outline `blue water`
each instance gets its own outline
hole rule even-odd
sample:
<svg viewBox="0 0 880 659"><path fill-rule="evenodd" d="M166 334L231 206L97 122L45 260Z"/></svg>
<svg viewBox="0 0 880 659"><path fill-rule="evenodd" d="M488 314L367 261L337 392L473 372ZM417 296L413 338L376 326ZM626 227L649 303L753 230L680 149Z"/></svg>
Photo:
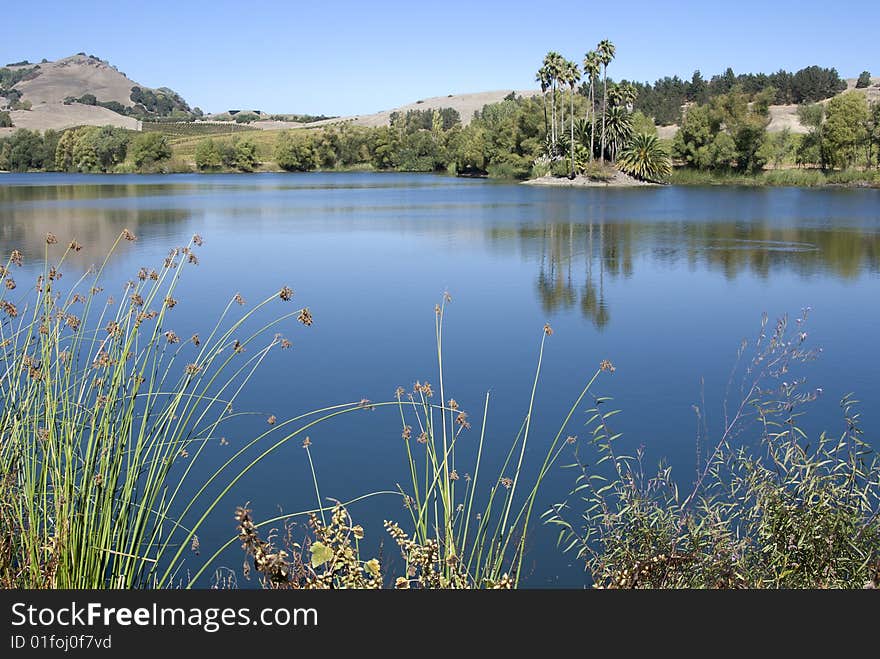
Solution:
<svg viewBox="0 0 880 659"><path fill-rule="evenodd" d="M236 423L228 439L233 448L265 429L268 415L283 419L317 407L355 400L391 400L397 385L410 389L416 380L437 382L433 308L447 290L453 298L444 318L445 392L479 421L485 392L490 391L485 474L495 473L526 412L543 325L550 323L526 466L533 471L571 403L604 358L617 367L593 388L621 410L614 427L632 447L644 445L648 465L667 459L683 484L694 480L697 432L693 405L703 405L711 440L721 429L725 391L741 340L758 335L761 315L797 317L808 306L808 346L822 348L821 357L803 370L806 388L823 390L802 421L809 433L844 429L838 402L848 391L856 394L869 441L880 426L880 346L880 190L702 187L619 189L554 189L421 174L299 174L130 176L10 175L0 176L0 245L5 253L20 248L33 274L43 257L47 230L63 244L75 238L85 246L65 268L66 278L100 260L124 227L139 238L121 246L106 270L108 292L132 278L140 266L158 267L169 249L201 233L200 265L186 274L169 321L180 336L207 331L235 292L254 303L288 284L296 291L295 304L309 306L315 320L310 328L292 321L283 329L294 347L266 361L235 407L257 413ZM345 500L376 490L393 490L408 479L397 411L380 407L309 431L322 496ZM314 506L315 498L306 455L296 440L280 449L237 485L199 535L203 554L234 535L233 508L248 500L258 520ZM554 549L555 531L535 523L526 564L528 586L581 586L587 581L581 564ZM366 528L368 549L385 539L381 519L407 520L399 498L384 495L351 507ZM557 469L552 473L540 505L561 500L572 485L573 473ZM586 437L584 403L566 433ZM477 422L461 441L462 461L478 439ZM236 550L221 557L221 564L239 571L242 556Z"/></svg>

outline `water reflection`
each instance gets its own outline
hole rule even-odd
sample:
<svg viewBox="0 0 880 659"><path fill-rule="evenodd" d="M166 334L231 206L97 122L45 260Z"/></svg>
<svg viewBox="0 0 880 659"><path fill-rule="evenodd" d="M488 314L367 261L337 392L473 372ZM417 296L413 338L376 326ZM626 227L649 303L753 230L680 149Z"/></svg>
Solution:
<svg viewBox="0 0 880 659"><path fill-rule="evenodd" d="M167 193L166 186L130 185L58 185L36 186L0 186L0 244L7 253L13 249L19 249L28 261L43 260L46 234L52 231L64 245L75 239L83 246L81 251L70 255L67 260L82 268L102 261L118 238L122 230L127 228L142 237L161 236L176 233L175 227L195 216L202 215L201 211L191 208L158 207L139 207L136 199L151 194ZM111 198L129 198L134 200L124 205L102 207L101 200Z"/></svg>
<svg viewBox="0 0 880 659"><path fill-rule="evenodd" d="M516 227L493 227L488 230L489 239L497 245L516 249L526 258L539 264L534 287L544 310L550 312L578 307L583 315L601 330L610 320L609 301L606 296L606 279L631 278L639 264L673 268L684 267L718 272L730 281L745 273L765 280L775 273L789 272L805 278L821 275L851 280L864 273L877 273L880 260L880 232L860 227L776 227L765 223L633 222L600 222L587 224L565 223L533 224Z"/></svg>

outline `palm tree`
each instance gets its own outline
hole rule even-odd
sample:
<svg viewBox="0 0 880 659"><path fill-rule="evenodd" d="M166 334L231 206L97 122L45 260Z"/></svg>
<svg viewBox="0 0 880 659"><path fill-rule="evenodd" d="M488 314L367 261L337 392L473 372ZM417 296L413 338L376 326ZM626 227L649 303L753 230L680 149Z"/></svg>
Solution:
<svg viewBox="0 0 880 659"><path fill-rule="evenodd" d="M610 40L604 39L597 46L598 55L603 68L603 118L601 148L600 157L604 165L604 155L606 143L606 125L607 103L607 66L614 57L616 48Z"/></svg>
<svg viewBox="0 0 880 659"><path fill-rule="evenodd" d="M563 80L569 84L570 90L570 156L571 160L570 167L570 178L573 179L575 175L574 143L574 93L575 87L581 78L581 72L576 62L566 60L566 64L564 72L565 76Z"/></svg>
<svg viewBox="0 0 880 659"><path fill-rule="evenodd" d="M625 149L621 152L618 164L621 170L630 175L643 180L658 182L667 177L671 171L671 165L670 158L662 144L656 136L647 134L638 134L633 138Z"/></svg>
<svg viewBox="0 0 880 659"><path fill-rule="evenodd" d="M584 71L584 75L589 77L590 107L592 123L590 135L590 161L592 162L594 155L595 116L595 96L594 92L595 84L595 79L599 72L600 68L600 62L598 53L592 50L586 53L583 63Z"/></svg>
<svg viewBox="0 0 880 659"><path fill-rule="evenodd" d="M546 102L546 92L549 86L549 77L548 70L546 65L542 65L537 71L535 80L539 83L541 88L545 130L545 135L549 135L549 131Z"/></svg>
<svg viewBox="0 0 880 659"><path fill-rule="evenodd" d="M622 147L628 143L632 135L632 119L630 113L621 105L611 105L607 111L607 115L604 126L607 132L607 146L610 152L612 163L615 162L617 153Z"/></svg>
<svg viewBox="0 0 880 659"><path fill-rule="evenodd" d="M562 70L561 63L563 59L559 54L554 51L549 51L544 59L544 66L550 86L551 96L551 135L552 155L555 156L557 135L556 118L556 87L559 76Z"/></svg>

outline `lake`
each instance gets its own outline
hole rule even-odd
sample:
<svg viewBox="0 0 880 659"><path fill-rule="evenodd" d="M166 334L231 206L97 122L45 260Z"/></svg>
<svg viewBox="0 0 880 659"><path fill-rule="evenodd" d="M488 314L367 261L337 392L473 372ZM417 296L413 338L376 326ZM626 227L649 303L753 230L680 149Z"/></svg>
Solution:
<svg viewBox="0 0 880 659"><path fill-rule="evenodd" d="M120 295L141 266L158 268L170 249L200 233L199 266L186 272L169 322L180 337L209 329L236 291L253 303L289 285L315 318L311 328L292 321L284 327L293 348L265 362L235 407L256 413L236 422L227 439L233 448L265 430L267 417L288 418L311 409L360 399L391 400L397 387L437 378L433 306L450 293L444 328L445 391L471 414L474 427L459 441L476 443L485 392L490 391L485 474L499 465L527 409L543 327L550 322L526 465L532 471L575 397L605 358L617 369L599 380L593 391L621 410L613 423L630 447L643 446L648 466L667 460L682 484L693 482L698 432L694 405L702 405L710 442L722 429L725 394L741 340L758 335L763 312L773 321L787 313L793 321L808 306L807 344L823 348L820 358L803 369L805 391L823 390L802 421L808 433L843 431L840 397L854 391L869 442L880 425L880 190L707 187L612 189L549 188L429 175L356 173L298 174L130 176L0 175L0 242L4 252L21 249L26 261L18 286L37 273L49 230L64 244L75 238L85 246L63 270L69 280L102 257L125 227L139 236L135 243L123 243L106 269L105 288ZM376 490L393 490L408 479L398 411L388 406L316 427L309 433L322 496L345 500ZM199 535L203 554L234 535L233 507L249 501L257 520L314 506L315 496L306 455L297 442L285 445L238 484ZM535 523L526 562L526 586L583 586L587 581L582 566L554 548L555 530ZM366 547L390 552L381 519L407 520L400 499L388 495L353 505L351 512L367 529ZM540 501L544 507L565 497L575 475L556 468ZM577 411L566 433L586 439L586 403ZM242 557L236 546L219 563L240 572ZM758 437L757 427L737 439L746 443ZM218 444L210 449L220 456L231 447Z"/></svg>

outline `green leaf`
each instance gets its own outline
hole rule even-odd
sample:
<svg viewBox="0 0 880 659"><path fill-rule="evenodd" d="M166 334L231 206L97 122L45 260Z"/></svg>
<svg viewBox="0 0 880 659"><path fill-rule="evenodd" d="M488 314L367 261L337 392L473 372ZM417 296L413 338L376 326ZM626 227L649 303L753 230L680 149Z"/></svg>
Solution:
<svg viewBox="0 0 880 659"><path fill-rule="evenodd" d="M332 558L333 554L332 550L321 542L314 542L311 546L312 555L311 562L311 566L314 568L318 568Z"/></svg>

